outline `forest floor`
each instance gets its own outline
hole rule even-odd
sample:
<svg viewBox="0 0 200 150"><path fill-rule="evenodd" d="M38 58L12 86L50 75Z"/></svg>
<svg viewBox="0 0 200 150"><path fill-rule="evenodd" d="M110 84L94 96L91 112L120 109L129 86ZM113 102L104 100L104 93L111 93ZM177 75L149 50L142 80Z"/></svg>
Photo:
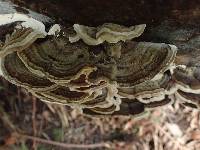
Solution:
<svg viewBox="0 0 200 150"><path fill-rule="evenodd" d="M100 117L84 116L77 111L65 106L45 103L39 100L34 97L24 89L12 85L3 79L0 79L0 150L63 150L67 149L72 150L86 149L105 150L103 149L124 150L200 150L200 115L199 111L184 107L176 102L172 105L156 109L146 113L143 117L119 116L112 117L110 116Z"/></svg>

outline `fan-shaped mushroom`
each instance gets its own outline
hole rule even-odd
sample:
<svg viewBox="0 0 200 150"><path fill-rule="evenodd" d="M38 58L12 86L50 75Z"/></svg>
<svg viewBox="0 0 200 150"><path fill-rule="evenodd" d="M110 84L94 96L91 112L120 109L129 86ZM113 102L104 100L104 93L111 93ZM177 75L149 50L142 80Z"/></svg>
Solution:
<svg viewBox="0 0 200 150"><path fill-rule="evenodd" d="M97 115L120 114L124 115L141 113L147 109L164 105L171 102L170 95L176 93L176 83L173 83L174 79L178 82L182 82L182 78L177 77L180 73L174 64L177 48L171 45L162 43L136 42L130 40L141 35L146 25L139 25L127 27L109 23L96 28L79 25L74 25L74 29L77 35L73 38L68 39L71 35L72 28L65 30L65 34L57 36L39 33L30 28L24 28L18 29L7 39L0 52L1 63L1 67L4 77L9 81L15 84L26 88L37 97L46 102L62 104L82 109L84 113ZM174 68L174 76L171 68ZM36 40L39 38L44 38L41 40ZM81 38L83 41L77 41ZM193 72L195 77L195 70Z"/></svg>
<svg viewBox="0 0 200 150"><path fill-rule="evenodd" d="M3 57L15 51L20 51L25 49L31 45L33 43L39 38L44 38L45 36L45 35L41 33L36 30L34 30L30 28L23 28L19 29L16 29L11 35L7 35L6 40L3 46L0 50L0 57Z"/></svg>
<svg viewBox="0 0 200 150"><path fill-rule="evenodd" d="M200 93L200 75L199 77L200 70L200 66L196 65L194 66L189 67L185 66L179 66L175 68L177 69L175 69L173 74L173 78L176 82L178 84L178 88L183 91L193 93Z"/></svg>
<svg viewBox="0 0 200 150"><path fill-rule="evenodd" d="M117 89L119 90L119 93L118 94L124 97L126 97L130 99L137 99L142 102L145 103L149 103L153 101L159 101L165 98L165 95L169 95L171 94L170 89L170 82L171 78L169 73L167 71L162 77L156 80L149 80L140 84L138 84L132 87L121 88Z"/></svg>
<svg viewBox="0 0 200 150"><path fill-rule="evenodd" d="M69 37L69 41L73 43L79 41L77 40L82 39L86 44L91 45L98 45L104 42L105 41L109 43L116 43L120 41L123 41L130 40L141 35L143 33L146 26L145 24L138 25L129 27L127 27L111 23L106 23L96 28L94 27L90 27L82 25L76 24L75 23L73 27L76 32L76 35L72 37L73 36Z"/></svg>
<svg viewBox="0 0 200 150"><path fill-rule="evenodd" d="M21 86L30 90L39 91L47 91L51 89L54 89L57 85L52 82L45 77L37 76L39 75L34 74L28 70L19 58L15 52L12 53L2 58L1 63L1 69L3 73L3 75L7 80L16 85Z"/></svg>
<svg viewBox="0 0 200 150"><path fill-rule="evenodd" d="M185 103L189 103L193 105L195 105L191 107L195 107L194 106L197 108L200 108L200 94L190 93L185 92L180 90L178 90L175 95L177 99L181 100L183 104Z"/></svg>

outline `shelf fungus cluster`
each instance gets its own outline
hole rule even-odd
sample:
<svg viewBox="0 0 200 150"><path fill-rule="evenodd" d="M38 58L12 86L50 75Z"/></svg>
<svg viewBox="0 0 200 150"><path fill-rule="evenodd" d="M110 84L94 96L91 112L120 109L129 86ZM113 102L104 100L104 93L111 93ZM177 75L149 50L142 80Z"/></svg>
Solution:
<svg viewBox="0 0 200 150"><path fill-rule="evenodd" d="M71 28L66 29L63 34L60 33L56 36L50 35L46 35L31 28L16 28L14 32L7 37L0 50L1 66L1 70L5 78L12 83L25 88L34 95L40 99L47 102L68 105L74 108L78 108L84 113L94 115L109 115L113 114L126 115L133 115L141 113L148 109L168 104L172 102L177 97L182 100L185 105L199 106L200 89L199 85L200 79L200 66L187 67L175 64L177 48L173 45L161 43L139 42L132 41L144 32L145 26L144 24L128 27L123 26L110 23L107 23L97 27L90 27L76 24Z"/></svg>

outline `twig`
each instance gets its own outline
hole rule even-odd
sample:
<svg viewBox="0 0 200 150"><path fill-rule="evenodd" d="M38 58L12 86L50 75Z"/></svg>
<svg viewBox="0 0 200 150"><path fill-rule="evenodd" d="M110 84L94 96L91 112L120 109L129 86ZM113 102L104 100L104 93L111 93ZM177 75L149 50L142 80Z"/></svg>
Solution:
<svg viewBox="0 0 200 150"><path fill-rule="evenodd" d="M44 139L40 138L27 135L20 135L19 133L19 137L20 136L23 138L31 140L42 143L47 144L48 144L61 147L66 148L70 148L85 149L90 149L101 148L105 147L103 148L110 148L110 145L108 143L104 143L88 144L70 144L62 143L54 141Z"/></svg>
<svg viewBox="0 0 200 150"><path fill-rule="evenodd" d="M44 116L42 114L42 118L39 124L39 130L37 134L39 137L41 135L43 127L44 121ZM43 105L42 112L44 111L44 107Z"/></svg>
<svg viewBox="0 0 200 150"><path fill-rule="evenodd" d="M17 130L17 129L14 125L10 120L8 115L4 112L4 110L1 106L0 104L0 121L1 119L3 123L4 123L6 128L12 133L12 132L16 132Z"/></svg>
<svg viewBox="0 0 200 150"><path fill-rule="evenodd" d="M32 107L32 119L33 131L33 135L36 136L37 135L36 122L35 118L36 110L36 98L34 97L31 99L33 100ZM34 150L37 150L36 140L33 140L33 145L32 145Z"/></svg>
<svg viewBox="0 0 200 150"><path fill-rule="evenodd" d="M64 128L66 128L70 125L69 124L68 118L66 114L67 114L65 106L61 105L57 105L59 106L56 106L57 110L57 113L59 117L62 124L63 129Z"/></svg>

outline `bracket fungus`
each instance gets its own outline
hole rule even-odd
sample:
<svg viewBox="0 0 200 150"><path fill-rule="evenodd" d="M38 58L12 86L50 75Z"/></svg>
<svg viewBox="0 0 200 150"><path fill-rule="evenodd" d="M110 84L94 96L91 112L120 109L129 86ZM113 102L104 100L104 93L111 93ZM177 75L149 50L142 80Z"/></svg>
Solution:
<svg viewBox="0 0 200 150"><path fill-rule="evenodd" d="M137 25L129 27L126 27L121 25L110 23L106 23L102 25L97 27L90 27L82 25L76 24L73 25L74 30L76 31L76 35L75 36L71 36L69 37L69 41L72 43L76 42L81 39L87 44L90 45L98 45L104 42L113 43L118 43L119 41L123 41L130 40L141 35L143 33L146 26L145 24Z"/></svg>
<svg viewBox="0 0 200 150"><path fill-rule="evenodd" d="M12 83L25 88L34 95L45 102L56 103L69 106L80 109L84 113L94 115L135 115L143 112L148 109L165 105L173 102L174 97L178 97L184 103L190 103L199 107L199 102L198 98L200 93L199 82L199 66L187 67L185 69L175 64L177 48L173 45L162 43L138 42L131 40L141 35L144 31L146 25L144 24L128 27L110 23L107 23L97 27L92 27L76 24L65 31L63 28L64 35L58 33L58 36L43 33L29 27L16 28L14 32L7 37L0 50L1 68L4 77ZM49 30L52 34L53 29Z"/></svg>

